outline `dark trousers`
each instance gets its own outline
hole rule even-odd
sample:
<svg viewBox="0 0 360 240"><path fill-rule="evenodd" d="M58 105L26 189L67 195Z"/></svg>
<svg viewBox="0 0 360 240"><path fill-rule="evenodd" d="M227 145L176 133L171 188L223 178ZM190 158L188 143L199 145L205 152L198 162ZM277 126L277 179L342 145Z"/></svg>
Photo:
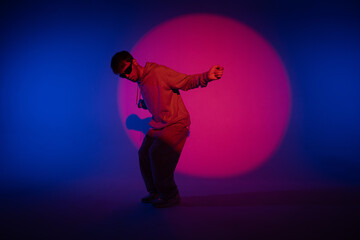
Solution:
<svg viewBox="0 0 360 240"><path fill-rule="evenodd" d="M174 172L187 137L189 129L181 124L173 124L160 130L150 129L147 133L139 150L139 161L141 173L145 183L146 188L149 193L159 193L162 198L167 199L174 197L179 192L174 179Z"/></svg>

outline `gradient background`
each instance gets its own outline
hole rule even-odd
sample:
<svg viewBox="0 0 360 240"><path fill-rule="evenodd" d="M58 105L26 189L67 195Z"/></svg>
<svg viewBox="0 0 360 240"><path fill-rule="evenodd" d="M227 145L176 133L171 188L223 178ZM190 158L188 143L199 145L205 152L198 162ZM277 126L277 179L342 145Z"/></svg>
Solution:
<svg viewBox="0 0 360 240"><path fill-rule="evenodd" d="M222 222L227 218L230 225L222 225L216 221L206 221L211 226L221 226L216 233L220 236L240 236L239 228L247 224L247 236L279 230L293 222L293 231L315 212L321 217L340 221L343 212L354 212L354 209L328 211L325 215L314 208L308 209L301 223L294 220L299 212L280 209L265 211L260 203L257 209L244 209L248 204L241 201L234 205L243 214L241 218L232 210L220 204L213 207L186 208L191 210L179 212L159 212L138 204L145 191L138 167L137 152L121 124L117 102L118 80L110 70L110 59L115 52L125 49L131 50L144 34L165 21L184 14L201 13L219 14L233 18L252 28L267 40L278 53L287 71L291 87L292 105L288 128L280 146L267 162L252 172L229 178L203 178L177 174L176 179L183 196L198 203L192 197L222 195L227 199L238 199L236 194L257 193L266 198L276 191L307 191L344 188L358 191L360 182L360 4L356 1L267 1L263 0L229 1L183 1L174 3L161 1L114 1L1 1L0 9L0 63L1 133L0 138L2 217L7 221L5 236L33 236L54 239L54 234L76 239L76 236L111 237L140 237L148 231L159 238L164 237L180 238L194 236L216 237L215 232L207 231L189 220L202 222L213 217ZM156 225L147 226L148 222L159 222L165 230L158 234ZM353 230L349 221L339 233ZM320 224L324 232L329 228ZM334 196L326 191L325 196ZM262 226L261 232L256 226Z"/></svg>

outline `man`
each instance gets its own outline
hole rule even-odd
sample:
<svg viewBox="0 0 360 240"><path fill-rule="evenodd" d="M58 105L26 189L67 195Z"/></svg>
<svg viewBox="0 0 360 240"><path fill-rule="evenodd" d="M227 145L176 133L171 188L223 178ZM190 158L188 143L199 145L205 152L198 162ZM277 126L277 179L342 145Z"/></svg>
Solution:
<svg viewBox="0 0 360 240"><path fill-rule="evenodd" d="M179 90L186 91L200 86L205 88L208 82L220 79L223 73L223 67L215 65L207 72L199 74L189 75L179 73L167 67L153 63L147 63L144 67L140 66L130 53L126 51L122 51L115 54L112 59L111 66L114 73L139 85L146 107L152 115L152 121L148 124L152 127L147 133L139 150L139 160L141 173L145 183L149 195L141 199L143 203L152 203L153 206L158 208L174 206L180 204L180 198L178 190L174 180L174 172L189 131L190 122L190 118L180 95Z"/></svg>

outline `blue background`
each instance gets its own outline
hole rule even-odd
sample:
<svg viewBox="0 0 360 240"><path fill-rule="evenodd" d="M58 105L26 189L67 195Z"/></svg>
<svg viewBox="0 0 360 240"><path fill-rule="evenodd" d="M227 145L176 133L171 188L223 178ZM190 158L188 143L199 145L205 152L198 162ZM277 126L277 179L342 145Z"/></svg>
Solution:
<svg viewBox="0 0 360 240"><path fill-rule="evenodd" d="M227 1L218 2L184 1L175 4L160 2L85 1L67 2L11 1L1 3L1 178L3 184L38 186L45 184L55 185L96 174L104 175L113 174L130 177L138 174L136 167L136 151L123 131L118 114L116 98L117 80L109 68L111 56L117 51L131 48L147 31L168 19L185 14L198 13L210 13L228 16L249 25L265 37L279 53L288 71L293 94L293 105L289 129L280 149L256 177L284 175L285 179L294 175L286 173L295 171L297 176L304 179L317 175L332 182L356 184L360 182L360 71L360 26L359 5L354 1L307 2L303 1L240 1L235 4Z"/></svg>
<svg viewBox="0 0 360 240"><path fill-rule="evenodd" d="M360 186L360 5L358 1L284 1L247 0L239 1L194 1L184 0L180 2L160 1L94 1L2 1L0 13L1 35L0 44L0 126L1 190L5 199L42 197L58 191L70 191L75 186L95 192L99 189L125 193L139 197L145 192L138 166L137 151L123 130L118 112L117 99L117 77L111 72L110 61L113 54L121 50L130 50L141 37L158 24L177 16L194 13L211 13L231 17L255 29L277 50L288 72L292 91L292 110L288 130L280 147L267 163L251 173L234 178L216 179L205 179L177 174L179 184L185 194L237 192L247 190L326 186Z"/></svg>

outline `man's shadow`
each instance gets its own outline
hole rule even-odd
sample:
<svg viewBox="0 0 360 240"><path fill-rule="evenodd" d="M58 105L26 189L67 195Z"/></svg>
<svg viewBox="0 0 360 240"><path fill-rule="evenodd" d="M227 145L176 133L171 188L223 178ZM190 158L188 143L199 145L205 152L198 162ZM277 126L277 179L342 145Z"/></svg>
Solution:
<svg viewBox="0 0 360 240"><path fill-rule="evenodd" d="M152 118L150 117L144 119L140 119L138 115L134 114L130 114L126 120L126 127L131 130L134 130L139 131L145 134L147 133L150 128L149 124Z"/></svg>
<svg viewBox="0 0 360 240"><path fill-rule="evenodd" d="M135 114L130 114L126 120L126 127L130 130L140 131L140 132L144 133L145 136L146 134L150 128L150 126L149 124L152 118L150 117L143 119L139 118L139 116ZM190 130L188 133L188 138L190 134Z"/></svg>

